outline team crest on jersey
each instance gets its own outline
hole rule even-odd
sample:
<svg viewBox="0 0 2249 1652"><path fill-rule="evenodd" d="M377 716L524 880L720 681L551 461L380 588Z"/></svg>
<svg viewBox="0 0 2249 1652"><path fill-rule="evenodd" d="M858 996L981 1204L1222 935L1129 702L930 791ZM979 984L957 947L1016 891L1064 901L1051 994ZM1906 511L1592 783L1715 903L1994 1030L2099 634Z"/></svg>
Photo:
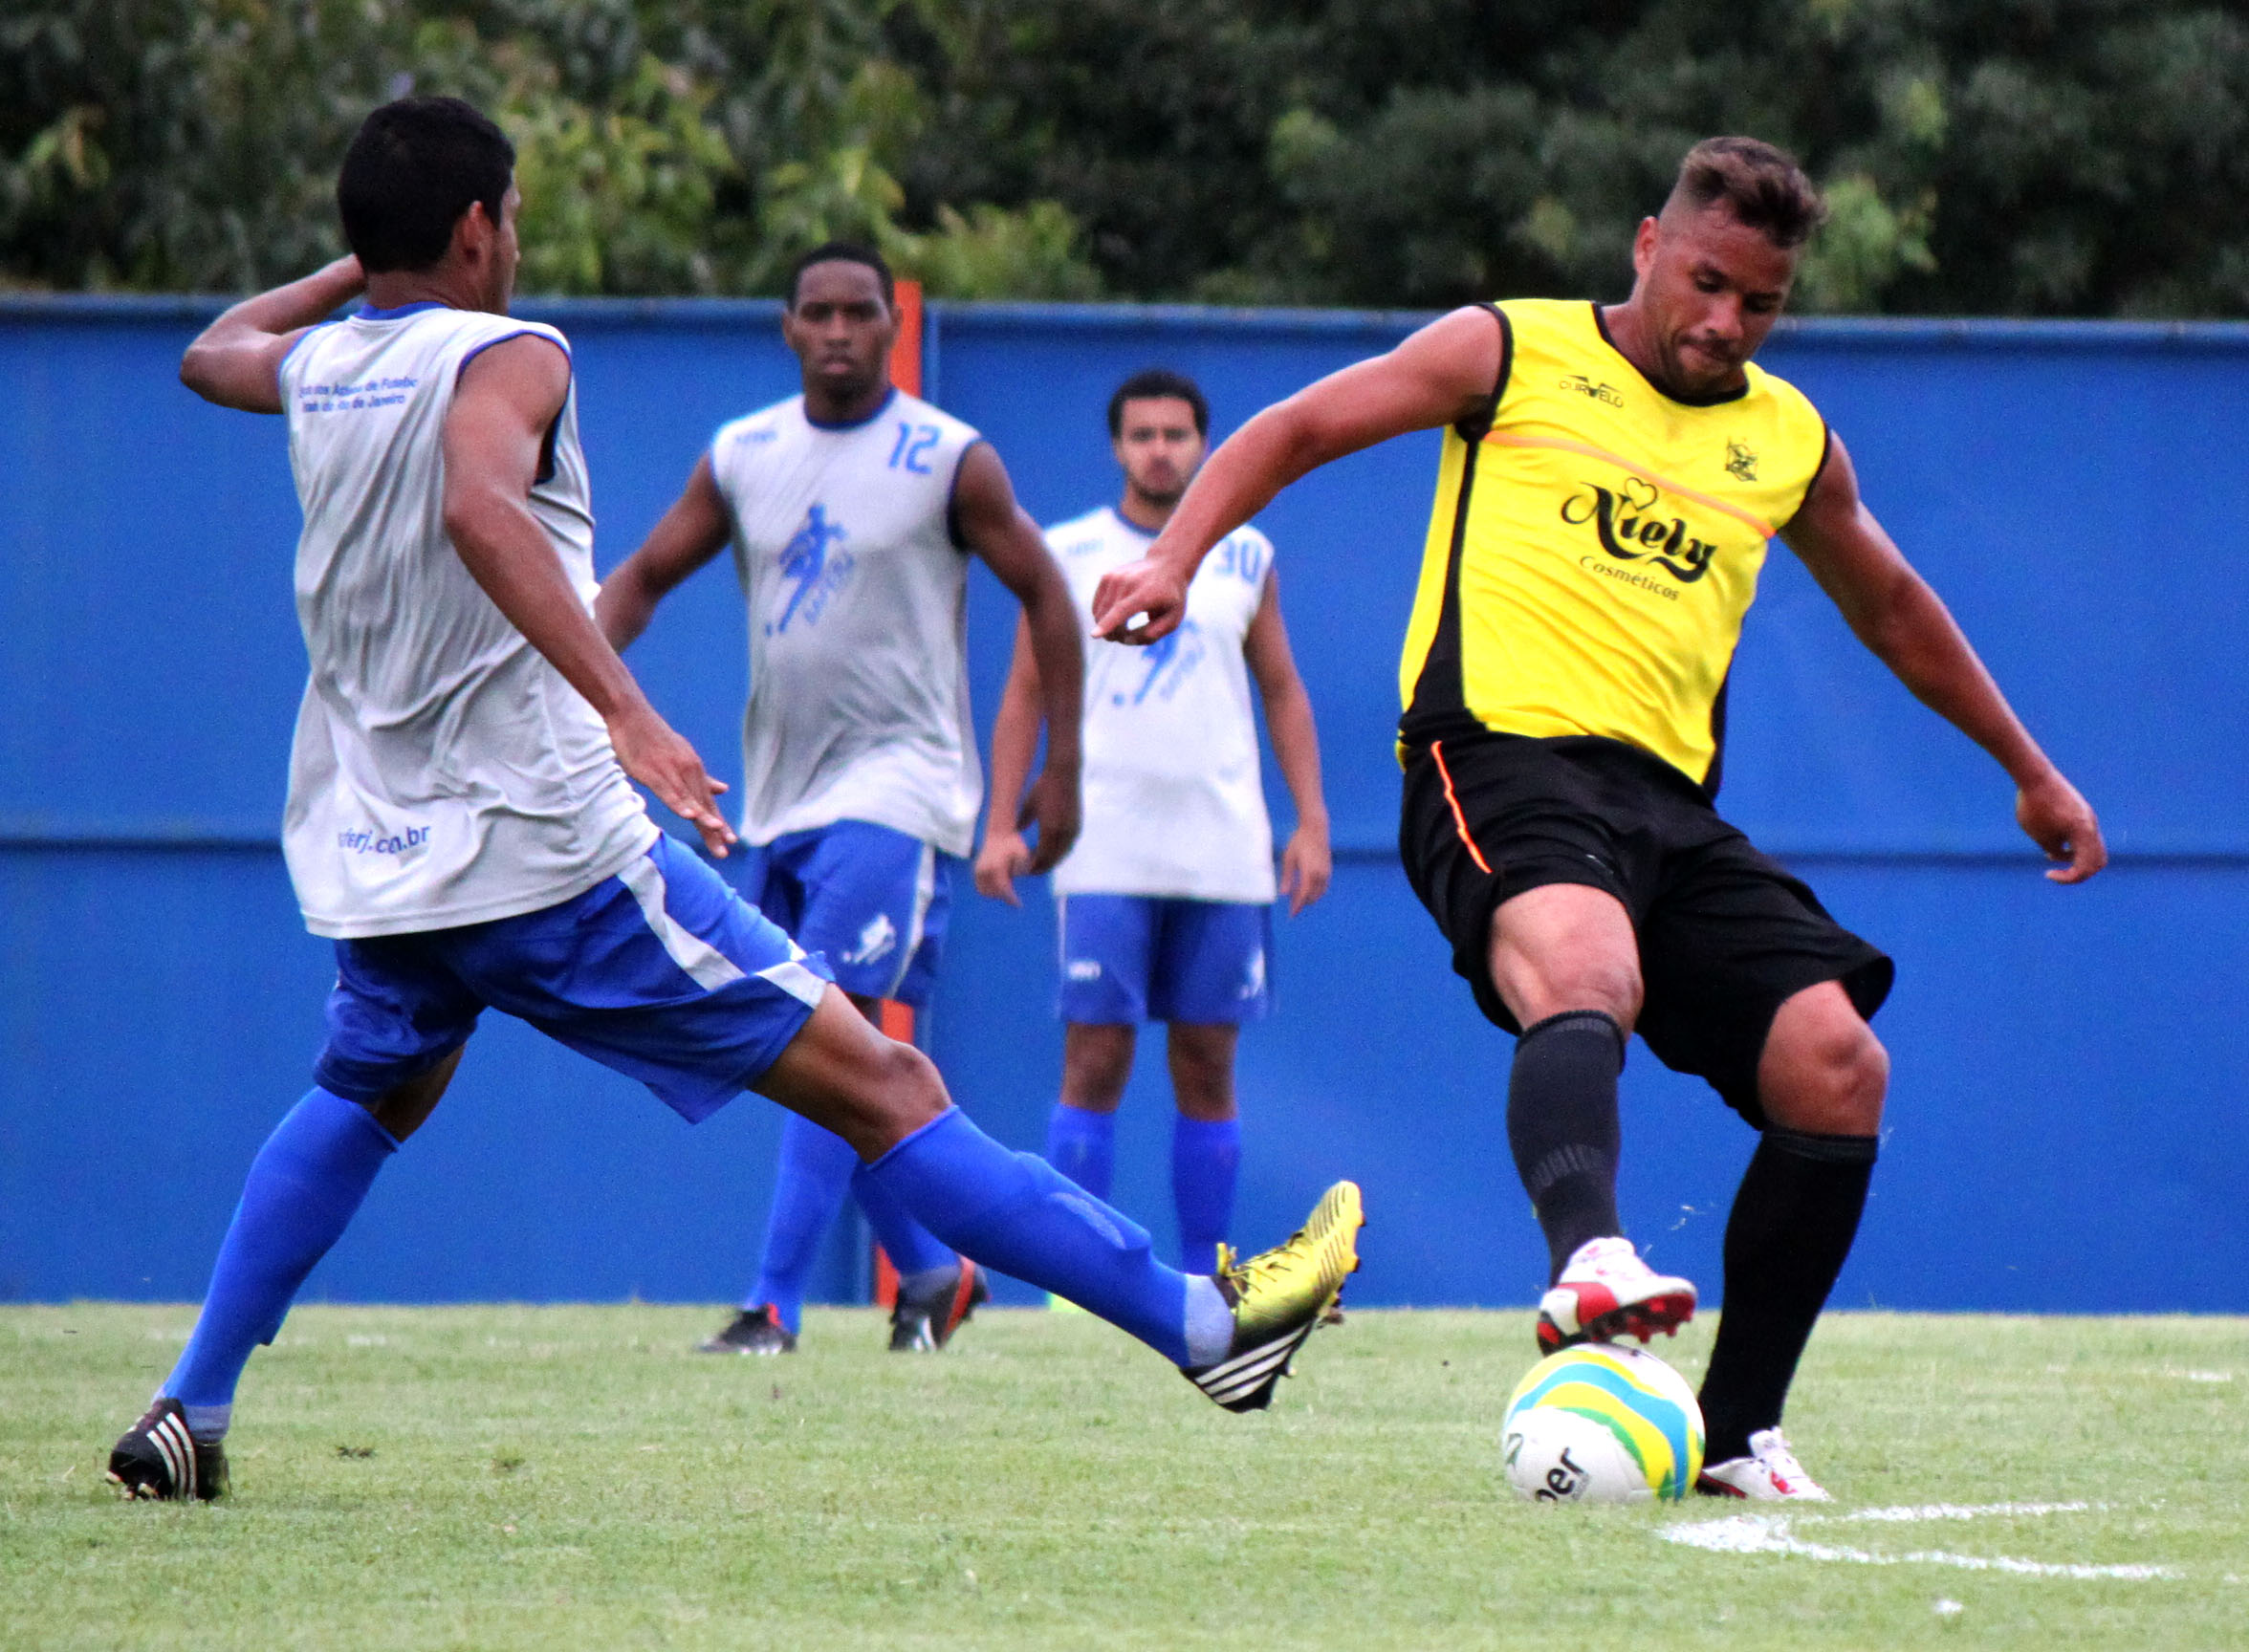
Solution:
<svg viewBox="0 0 2249 1652"><path fill-rule="evenodd" d="M1739 481L1757 481L1758 455L1740 441L1728 439L1725 469Z"/></svg>
<svg viewBox="0 0 2249 1652"><path fill-rule="evenodd" d="M1168 703L1209 651L1198 622L1189 619L1173 631L1142 650L1145 674L1133 689L1113 691L1109 700L1116 706L1139 706L1152 699Z"/></svg>
<svg viewBox="0 0 2249 1652"><path fill-rule="evenodd" d="M846 529L829 519L825 506L815 503L809 510L806 519L783 548L778 561L783 578L794 582L777 615L766 622L763 630L768 637L785 633L792 622L816 625L838 591L848 579L857 558L842 545L849 536Z"/></svg>
<svg viewBox="0 0 2249 1652"><path fill-rule="evenodd" d="M1708 572L1718 546L1692 533L1686 520L1666 503L1662 489L1639 476L1627 473L1612 486L1588 482L1562 502L1560 513L1566 524L1591 528L1603 553L1616 563L1653 563L1682 585L1699 581ZM1623 574L1587 555L1580 562L1596 572ZM1677 589L1658 584L1649 587L1675 600ZM1631 583L1648 585L1645 576L1629 578Z"/></svg>

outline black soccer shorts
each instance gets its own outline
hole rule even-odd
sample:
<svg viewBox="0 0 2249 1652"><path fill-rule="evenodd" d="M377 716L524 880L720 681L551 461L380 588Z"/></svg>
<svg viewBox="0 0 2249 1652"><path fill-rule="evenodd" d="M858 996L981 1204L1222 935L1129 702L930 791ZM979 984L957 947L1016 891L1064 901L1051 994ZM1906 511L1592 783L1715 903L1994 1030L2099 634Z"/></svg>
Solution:
<svg viewBox="0 0 2249 1652"><path fill-rule="evenodd" d="M1752 1125L1763 1125L1756 1074L1772 1020L1784 1000L1811 985L1837 980L1862 1015L1870 1017L1889 994L1893 961L1834 921L1808 888L1717 815L1700 788L1659 758L1620 742L1597 737L1531 738L1484 732L1441 740L1408 753L1405 775L1399 847L1409 881L1452 946L1454 970L1470 982L1483 1014L1510 1033L1522 1031L1492 985L1487 958L1493 912L1505 901L1533 887L1566 882L1605 890L1626 905L1638 938L1645 1001L1636 1031L1667 1067L1705 1078Z"/></svg>

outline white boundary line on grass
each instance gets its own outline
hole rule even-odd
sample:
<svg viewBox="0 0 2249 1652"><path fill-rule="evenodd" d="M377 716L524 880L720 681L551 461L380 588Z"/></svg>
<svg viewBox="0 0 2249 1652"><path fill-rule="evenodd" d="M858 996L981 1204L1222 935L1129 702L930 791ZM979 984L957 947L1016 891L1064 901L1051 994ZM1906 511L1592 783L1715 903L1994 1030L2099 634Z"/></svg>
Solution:
<svg viewBox="0 0 2249 1652"><path fill-rule="evenodd" d="M2097 1507L2083 1500L2063 1503L2006 1503L1984 1505L1961 1505L1942 1504L1883 1507L1828 1514L1805 1514L1790 1516L1801 1524L1860 1521L1892 1523L1948 1520L1955 1521L1996 1517L2029 1517L2087 1511Z"/></svg>
<svg viewBox="0 0 2249 1652"><path fill-rule="evenodd" d="M1857 1521L1905 1523L1936 1520L1963 1521L1990 1517L2017 1518L2086 1511L2094 1506L2079 1502L2059 1504L1932 1505L1879 1508L1836 1514L1772 1515L1739 1514L1716 1520L1675 1524L1661 1530L1664 1540L1716 1553L1793 1554L1819 1560L1869 1565L1933 1564L1966 1570L2080 1579L2161 1580L2179 1578L2180 1573L2167 1566L2139 1564L2101 1565L2046 1562L2007 1556L1976 1556L1932 1550L1891 1554L1809 1541L1792 1534L1794 1525Z"/></svg>

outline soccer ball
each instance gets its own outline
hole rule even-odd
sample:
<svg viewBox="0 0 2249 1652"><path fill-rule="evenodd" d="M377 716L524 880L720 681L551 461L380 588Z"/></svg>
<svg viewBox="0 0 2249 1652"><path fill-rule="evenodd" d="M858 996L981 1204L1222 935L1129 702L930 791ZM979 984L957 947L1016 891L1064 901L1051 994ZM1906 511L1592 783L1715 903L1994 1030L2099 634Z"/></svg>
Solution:
<svg viewBox="0 0 2249 1652"><path fill-rule="evenodd" d="M1651 1353L1609 1343L1584 1343L1562 1350L1539 1362L1518 1383L1505 1414L1502 1434L1503 1467L1509 1484L1522 1497L1540 1502L1622 1503L1684 1497L1701 1469L1705 1443L1703 1419L1693 1393L1679 1376Z"/></svg>

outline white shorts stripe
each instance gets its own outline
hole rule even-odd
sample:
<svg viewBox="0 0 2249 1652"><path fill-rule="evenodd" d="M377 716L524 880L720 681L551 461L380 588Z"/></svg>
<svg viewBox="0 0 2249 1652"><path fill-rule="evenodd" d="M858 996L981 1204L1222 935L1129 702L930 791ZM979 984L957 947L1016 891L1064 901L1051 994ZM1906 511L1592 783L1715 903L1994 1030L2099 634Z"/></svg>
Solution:
<svg viewBox="0 0 2249 1652"><path fill-rule="evenodd" d="M633 894L650 928L672 960L706 990L715 990L745 978L744 971L713 947L680 925L665 908L666 884L653 859L644 856L636 859L617 876Z"/></svg>
<svg viewBox="0 0 2249 1652"><path fill-rule="evenodd" d="M757 972L758 978L767 981L806 1005L817 1008L829 983L799 962L792 960L772 966Z"/></svg>
<svg viewBox="0 0 2249 1652"><path fill-rule="evenodd" d="M934 899L935 885L936 849L932 844L925 842L920 846L911 908L906 937L900 947L898 967L883 996L893 997L903 984L925 936L928 912Z"/></svg>

